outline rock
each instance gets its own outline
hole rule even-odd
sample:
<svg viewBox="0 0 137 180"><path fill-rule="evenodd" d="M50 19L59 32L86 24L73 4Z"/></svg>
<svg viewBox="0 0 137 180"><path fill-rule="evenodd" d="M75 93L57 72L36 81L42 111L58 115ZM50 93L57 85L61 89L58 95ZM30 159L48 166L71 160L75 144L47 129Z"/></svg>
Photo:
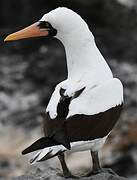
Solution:
<svg viewBox="0 0 137 180"><path fill-rule="evenodd" d="M29 172L29 174L24 175L17 177L11 179L13 180L65 180L65 178L59 175L59 169L48 167L47 166L46 170L42 170L38 168L36 169L32 169L32 172ZM115 175L108 173L98 173L100 174L89 176L91 177L85 177L77 178L80 180L126 180L128 179L118 176L117 174ZM70 178L70 180L73 180L73 178Z"/></svg>

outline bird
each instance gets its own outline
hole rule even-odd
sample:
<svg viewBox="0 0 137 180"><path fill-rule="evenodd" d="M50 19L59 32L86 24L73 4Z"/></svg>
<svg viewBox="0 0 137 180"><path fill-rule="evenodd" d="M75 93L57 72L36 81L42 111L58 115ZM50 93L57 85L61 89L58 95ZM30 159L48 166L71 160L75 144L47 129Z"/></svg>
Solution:
<svg viewBox="0 0 137 180"><path fill-rule="evenodd" d="M118 78L114 77L110 68L97 46L95 40L94 36L84 19L78 14L72 10L66 7L58 7L42 16L42 18L33 24L9 35L4 40L5 42L36 37L49 37L58 39L63 45L66 53L67 73L67 78L63 81L56 85L55 89L52 94L46 109L42 114L44 135L24 150L22 152L23 155L37 151L36 153L30 161L31 163L40 162L57 156L61 164L64 177L69 178L74 177L68 167L65 158L65 152L91 151L92 161L92 170L89 174L96 174L105 171L100 164L99 153L111 131L117 122L121 113L123 106L123 87L122 83Z"/></svg>

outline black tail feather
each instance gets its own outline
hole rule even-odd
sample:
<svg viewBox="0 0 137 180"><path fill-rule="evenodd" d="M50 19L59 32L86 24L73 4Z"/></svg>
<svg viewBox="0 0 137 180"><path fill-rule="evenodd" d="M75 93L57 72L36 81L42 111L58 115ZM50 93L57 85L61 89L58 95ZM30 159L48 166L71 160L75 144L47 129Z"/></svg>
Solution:
<svg viewBox="0 0 137 180"><path fill-rule="evenodd" d="M48 147L58 145L59 145L61 144L57 142L50 138L46 137L43 137L39 139L31 145L24 150L22 152L23 155L30 153L34 151L42 149Z"/></svg>

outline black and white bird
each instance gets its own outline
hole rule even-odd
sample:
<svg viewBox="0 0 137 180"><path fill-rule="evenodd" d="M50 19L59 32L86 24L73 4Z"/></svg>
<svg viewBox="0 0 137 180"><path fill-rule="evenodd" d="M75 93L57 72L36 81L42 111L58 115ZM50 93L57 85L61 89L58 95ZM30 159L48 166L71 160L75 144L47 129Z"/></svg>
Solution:
<svg viewBox="0 0 137 180"><path fill-rule="evenodd" d="M93 167L92 174L97 173L103 170L100 165L98 156L98 152L102 147L105 142L107 137L118 120L123 104L123 87L121 81L114 77L108 65L96 45L93 35L85 21L75 12L65 7L60 7L44 15L39 21L28 27L12 34L6 37L5 41L10 41L33 37L44 36L48 36L55 37L61 41L64 46L66 54L68 74L67 79L57 85L52 95L48 105L46 111L43 115L44 121L44 132L45 136L35 142L23 151L23 155L34 151L39 150L30 162L34 163L49 159L57 155L62 165L63 172L65 177L73 177L66 164L64 157L64 152L69 151L73 152L90 150L93 162Z"/></svg>

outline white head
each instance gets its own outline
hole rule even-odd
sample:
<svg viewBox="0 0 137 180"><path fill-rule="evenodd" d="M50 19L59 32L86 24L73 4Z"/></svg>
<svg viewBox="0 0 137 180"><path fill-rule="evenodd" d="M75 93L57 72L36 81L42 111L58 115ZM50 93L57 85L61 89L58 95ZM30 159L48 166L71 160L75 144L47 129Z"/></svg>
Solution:
<svg viewBox="0 0 137 180"><path fill-rule="evenodd" d="M6 41L10 41L22 39L31 37L46 36L54 36L59 39L59 40L64 41L64 39L68 39L68 37L72 39L73 38L75 39L76 37L81 38L86 38L86 36L92 36L92 34L89 29L86 23L78 14L71 10L67 8L63 7L60 7L53 10L46 14L36 23L22 30L12 34L8 36L5 40Z"/></svg>
<svg viewBox="0 0 137 180"><path fill-rule="evenodd" d="M45 22L49 22L52 26L52 27L56 29L57 31L56 37L61 40L63 39L61 38L66 38L72 36L73 34L73 37L78 36L85 36L90 32L88 27L85 21L76 13L70 9L64 7L60 7L56 9L51 11L43 16L40 20L40 21Z"/></svg>

